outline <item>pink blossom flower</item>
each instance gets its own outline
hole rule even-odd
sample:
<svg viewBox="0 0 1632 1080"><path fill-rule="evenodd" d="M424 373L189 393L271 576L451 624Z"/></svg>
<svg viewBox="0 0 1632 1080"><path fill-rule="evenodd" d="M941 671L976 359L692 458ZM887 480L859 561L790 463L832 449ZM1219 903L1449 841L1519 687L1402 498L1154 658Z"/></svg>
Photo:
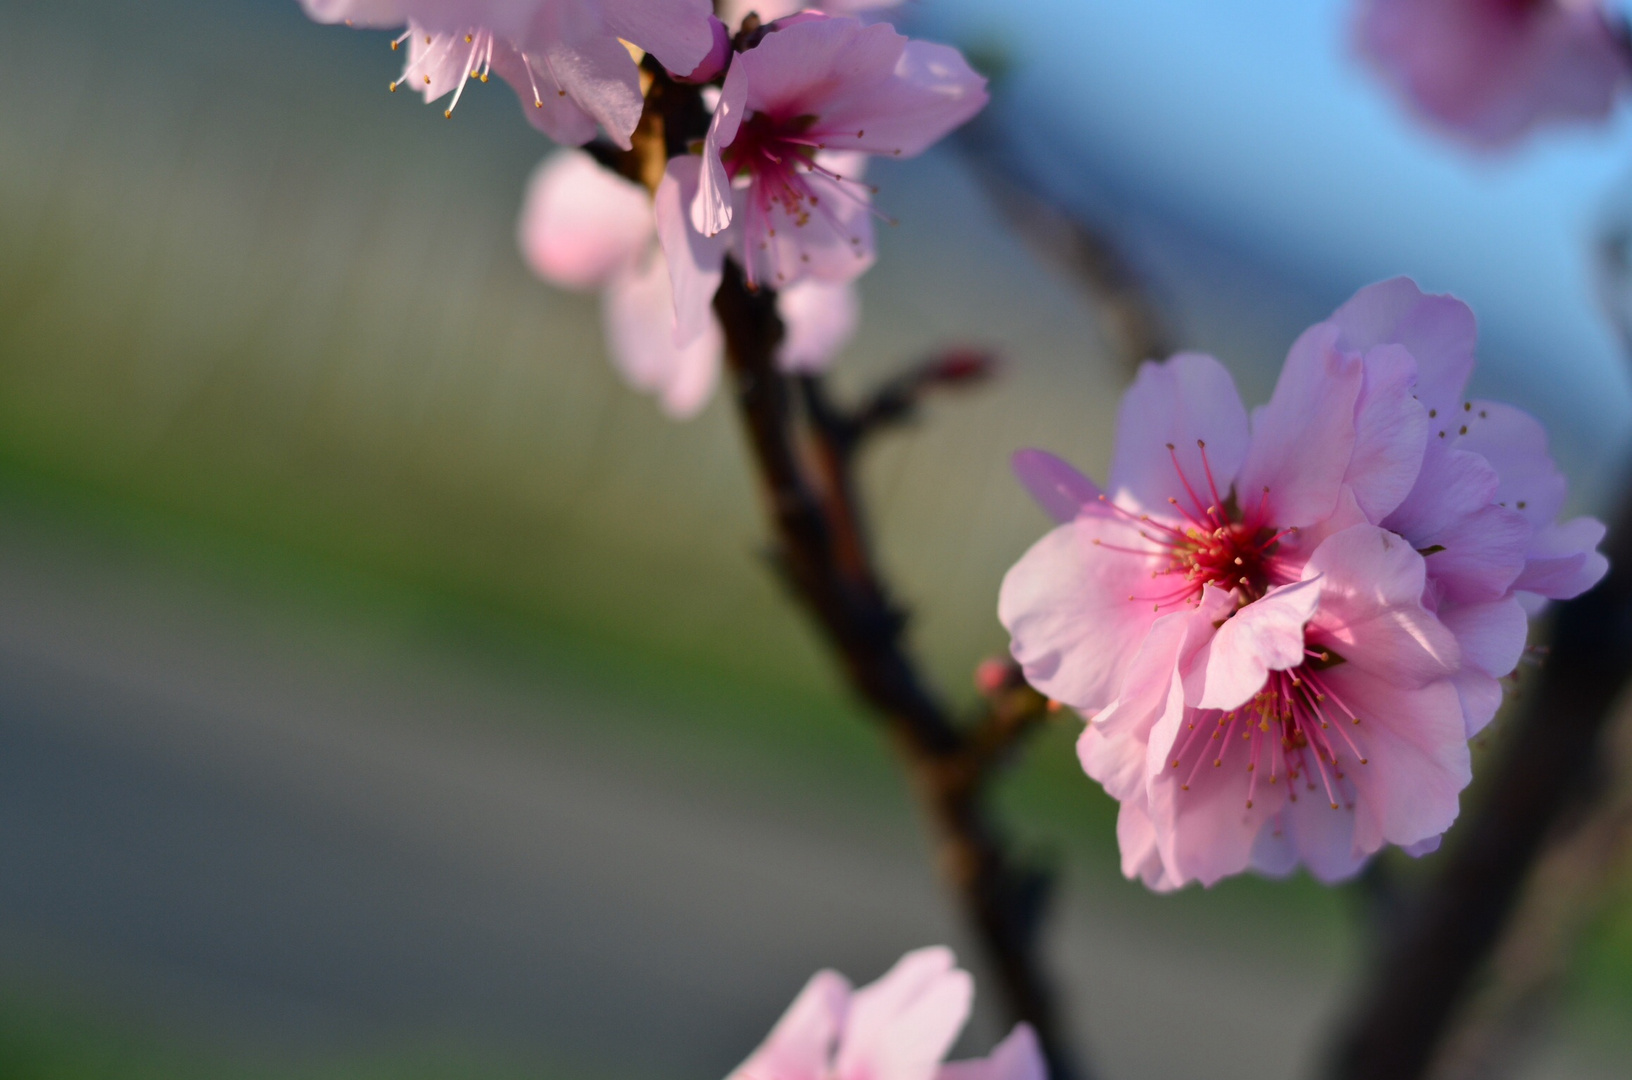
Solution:
<svg viewBox="0 0 1632 1080"><path fill-rule="evenodd" d="M853 280L872 263L871 190L858 181L865 155L913 156L976 113L986 102L985 82L953 48L907 39L887 25L809 13L766 34L760 42L735 58L725 79L701 155L672 159L668 170L686 198L692 230L722 242L703 246L678 243L685 220L660 228L671 265L705 279L717 273L729 245L752 284L784 288L809 279L834 283Z"/></svg>
<svg viewBox="0 0 1632 1080"><path fill-rule="evenodd" d="M683 328L679 325L669 263L657 241L653 203L645 189L600 166L584 151L562 150L544 160L531 181L519 225L519 241L526 261L543 279L567 289L602 291L604 329L615 366L635 388L656 394L667 412L682 419L698 412L712 396L720 370L724 339L709 307L712 295L692 297L686 311L702 316ZM778 356L784 371L820 370L852 336L860 315L853 285L808 281L778 294L778 307L787 331ZM678 206L679 192L667 179L657 196ZM682 220L678 209L668 219ZM695 243L708 242L693 233Z"/></svg>
<svg viewBox="0 0 1632 1080"><path fill-rule="evenodd" d="M1457 814L1459 793L1470 778L1467 737L1490 719L1526 638L1522 594L1562 598L1589 588L1606 569L1595 547L1603 529L1589 519L1554 525L1565 494L1537 424L1516 410L1461 397L1473 365L1474 321L1466 306L1397 279L1366 289L1295 342L1271 400L1248 419L1227 373L1212 358L1191 353L1144 367L1122 403L1108 494L1060 460L1033 450L1017 456L1017 472L1059 524L1005 577L999 610L1027 679L1041 691L1092 716L1078 747L1084 769L1122 803L1118 829L1125 872L1163 890L1248 869L1284 874L1301 862L1323 881L1345 878L1385 844L1429 851Z"/></svg>
<svg viewBox="0 0 1632 1080"><path fill-rule="evenodd" d="M643 104L636 64L620 38L652 53L671 70L689 73L702 64L716 43L708 0L301 0L306 12L317 21L371 27L409 27L396 44L408 44L408 58L401 78L390 86L405 85L423 93L427 103L453 93L447 112L450 116L468 79L499 75L514 87L532 124L557 141L575 146L593 139L598 124L617 145L627 148Z"/></svg>
<svg viewBox="0 0 1632 1080"><path fill-rule="evenodd" d="M805 10L814 10L834 15L857 15L878 11L897 6L902 0L811 0L805 3L798 0L725 0L719 6L719 14L728 26L740 26L742 19L750 13L756 14L762 22L768 23Z"/></svg>
<svg viewBox="0 0 1632 1080"><path fill-rule="evenodd" d="M1356 26L1357 46L1370 63L1430 121L1478 145L1493 146L1511 142L1545 122L1604 119L1632 72L1632 59L1599 0L1363 0Z"/></svg>
<svg viewBox="0 0 1632 1080"><path fill-rule="evenodd" d="M968 1018L974 982L944 946L909 952L877 981L854 991L839 973L826 969L813 976L758 1049L731 1074L728 1080L1046 1080L1046 1070L1031 1029L1022 1023L985 1059L944 1064L943 1059Z"/></svg>

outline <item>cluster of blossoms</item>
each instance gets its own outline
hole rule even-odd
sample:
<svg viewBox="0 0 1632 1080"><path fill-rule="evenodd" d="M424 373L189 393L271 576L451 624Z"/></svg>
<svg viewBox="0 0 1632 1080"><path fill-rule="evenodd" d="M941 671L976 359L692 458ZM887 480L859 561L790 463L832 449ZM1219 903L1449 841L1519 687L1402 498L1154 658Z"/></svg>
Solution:
<svg viewBox="0 0 1632 1080"><path fill-rule="evenodd" d="M1510 143L1542 123L1604 119L1620 92L1632 86L1632 55L1627 28L1598 0L1362 0L1356 26L1358 48L1375 69L1432 123L1475 144L1488 147Z"/></svg>
<svg viewBox="0 0 1632 1080"><path fill-rule="evenodd" d="M1386 844L1418 854L1434 849L1458 813L1459 792L1470 782L1469 739L1491 721L1526 642L1528 612L1591 588L1608 567L1596 549L1605 527L1589 518L1557 523L1566 493L1539 423L1513 407L1463 397L1474 363L1475 323L1469 308L1451 297L1424 295L1403 277L1366 288L1294 343L1271 400L1248 417L1228 373L1211 357L1192 353L1145 365L1121 404L1108 492L1049 454L1026 450L1015 459L1022 480L1059 524L1027 553L1003 581L999 612L1029 682L1091 718L1078 744L1082 767L1121 803L1118 830L1124 873L1162 891L1250 869L1279 875L1301 864L1325 882L1346 879Z"/></svg>
<svg viewBox="0 0 1632 1080"><path fill-rule="evenodd" d="M786 371L823 367L854 331L859 309L853 283L874 261L872 188L861 180L868 155L910 158L980 111L987 101L984 79L951 47L905 38L889 25L858 17L893 0L831 0L810 11L782 0L729 3L717 18L705 0L302 0L319 20L373 26L407 25L408 58L401 80L433 100L452 93L449 114L468 80L496 72L515 86L537 127L569 147L590 142L599 129L616 148L629 149L645 103L637 54L650 53L676 81L701 87L712 113L704 138L668 162L653 192L601 166L585 151L561 150L535 174L521 223L521 246L530 264L545 279L571 289L602 289L608 342L617 365L635 386L656 393L670 414L688 416L707 403L718 377L723 340L711 309L728 255L741 267L750 287L775 289L787 330L778 360Z"/></svg>
<svg viewBox="0 0 1632 1080"><path fill-rule="evenodd" d="M952 952L940 946L907 953L878 981L855 990L841 974L825 969L812 977L760 1047L730 1075L729 1080L1047 1080L1047 1071L1031 1027L1020 1023L986 1058L954 1062L943 1061L969 1016L974 984L968 973L956 967Z"/></svg>

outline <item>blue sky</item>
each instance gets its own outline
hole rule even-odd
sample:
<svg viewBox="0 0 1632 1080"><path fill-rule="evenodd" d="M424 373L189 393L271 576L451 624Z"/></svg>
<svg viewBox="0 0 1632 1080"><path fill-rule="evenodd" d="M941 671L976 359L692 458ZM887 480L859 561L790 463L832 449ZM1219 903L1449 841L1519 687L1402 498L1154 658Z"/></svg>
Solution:
<svg viewBox="0 0 1632 1080"><path fill-rule="evenodd" d="M1427 288L1462 295L1481 316L1485 387L1516 398L1554 423L1569 422L1580 450L1594 456L1620 452L1632 431L1632 376L1596 306L1588 250L1595 226L1616 195L1632 207L1632 127L1623 113L1611 125L1548 132L1501 156L1473 154L1421 127L1353 58L1348 47L1349 0L1029 0L1025 4L975 0L924 0L913 21L924 31L959 43L996 42L1018 63L1012 101L1037 129L1059 139L1067 157L1093 162L1095 182L1143 210L1179 221L1309 286L1339 298L1366 282L1407 272Z"/></svg>

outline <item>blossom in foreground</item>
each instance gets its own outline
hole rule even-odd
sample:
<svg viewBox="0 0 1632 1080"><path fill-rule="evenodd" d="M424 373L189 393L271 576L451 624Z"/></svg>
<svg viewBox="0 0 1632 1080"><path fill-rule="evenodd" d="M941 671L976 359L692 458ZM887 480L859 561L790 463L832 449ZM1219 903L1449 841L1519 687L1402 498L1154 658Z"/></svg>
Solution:
<svg viewBox="0 0 1632 1080"><path fill-rule="evenodd" d="M854 280L873 260L871 189L859 181L866 155L913 156L974 115L987 101L985 82L953 48L905 38L888 25L808 13L774 27L758 44L736 56L727 72L701 154L671 159L667 173L688 212L670 215L659 199L659 233L675 276L677 298L710 295L728 249L753 285L783 289L808 280L836 283ZM677 315L683 326L694 327L702 318L695 302ZM700 283L682 287L682 277Z"/></svg>
<svg viewBox="0 0 1632 1080"><path fill-rule="evenodd" d="M718 6L719 15L729 27L740 26L742 19L750 13L756 14L762 22L771 22L805 10L814 10L835 15L859 15L882 11L899 5L902 0L810 0L804 3L798 0L724 0Z"/></svg>
<svg viewBox="0 0 1632 1080"><path fill-rule="evenodd" d="M1189 353L1143 367L1121 406L1108 492L1052 456L1031 450L1016 456L1019 475L1059 523L1005 577L999 606L1015 655L1034 687L1092 717L1078 745L1082 765L1122 804L1118 825L1124 872L1162 890L1247 870L1284 874L1300 863L1324 881L1346 878L1387 843L1421 854L1451 825L1470 774L1467 738L1491 719L1525 643L1526 606L1579 594L1603 575L1602 526L1588 518L1555 524L1565 493L1539 424L1514 408L1462 397L1473 364L1475 324L1466 306L1397 278L1364 290L1294 344L1271 400L1248 418L1227 372L1211 357Z"/></svg>
<svg viewBox="0 0 1632 1080"><path fill-rule="evenodd" d="M615 365L634 387L657 395L667 413L686 418L700 410L711 397L719 377L723 347L722 333L709 308L712 287L687 310L700 310L702 318L683 332L677 324L668 262L657 242L652 200L645 189L602 167L584 151L562 150L548 157L531 180L519 227L519 243L530 266L545 280L568 289L602 291L604 329ZM850 338L859 319L859 305L853 285L808 281L778 294L778 308L787 329L777 358L784 371L821 370ZM667 183L658 198L677 199L677 193Z"/></svg>
<svg viewBox="0 0 1632 1080"><path fill-rule="evenodd" d="M942 1061L968 1018L974 986L968 973L956 967L952 952L940 946L910 952L876 982L855 990L842 975L826 969L813 976L758 1049L731 1074L728 1080L1047 1080L1046 1069L1031 1028L1021 1023L987 1058L949 1063Z"/></svg>
<svg viewBox="0 0 1632 1080"><path fill-rule="evenodd" d="M692 72L717 45L708 0L300 0L307 13L317 21L377 28L408 27L393 46L407 45L406 67L390 88L405 86L422 93L427 102L454 95L445 110L450 116L469 79L485 80L496 73L514 87L532 124L556 141L577 146L593 139L599 124L613 141L626 149L644 106L636 64L623 40L651 53L673 72Z"/></svg>
<svg viewBox="0 0 1632 1080"><path fill-rule="evenodd" d="M1603 120L1632 75L1632 58L1599 0L1363 0L1355 28L1358 47L1369 63L1430 121L1478 145L1495 146L1512 142L1542 122Z"/></svg>

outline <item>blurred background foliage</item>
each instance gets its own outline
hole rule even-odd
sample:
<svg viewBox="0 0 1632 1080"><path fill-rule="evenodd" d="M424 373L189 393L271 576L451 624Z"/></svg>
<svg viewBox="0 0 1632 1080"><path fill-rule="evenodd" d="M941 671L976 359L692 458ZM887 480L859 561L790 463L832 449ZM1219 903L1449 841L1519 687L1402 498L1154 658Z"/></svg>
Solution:
<svg viewBox="0 0 1632 1080"><path fill-rule="evenodd" d="M522 123L502 86L467 94L451 123L403 95L387 95L395 59L380 36L308 23L292 0L4 0L9 32L0 43L0 587L19 604L3 639L11 664L59 665L90 631L64 630L56 639L29 621L60 608L132 641L205 635L250 654L264 638L301 643L267 684L355 671L404 686L441 664L483 687L431 720L461 735L508 722L485 703L494 686L531 703L512 711L553 730L516 753L627 762L595 773L634 790L660 774L677 807L717 799L830 847L882 845L890 860L924 862L887 750L837 688L821 652L759 556L762 533L751 479L727 402L680 426L626 390L604 360L595 298L557 294L531 279L515 253L518 197L548 146ZM668 973L665 1032L709 1031L712 1001L729 1003L728 1020L691 1042L632 1036L629 1046L605 1033L647 1022L636 1000L641 964L618 968L604 994L604 1025L575 1043L563 1021L519 1019L486 1042L479 1025L374 1001L350 1028L343 989L299 983L301 966L259 970L229 948L186 952L187 907L122 894L83 833L0 831L12 884L0 889L0 1072L18 1078L720 1075L746 1051L802 977L822 962L867 978L903 948L955 932L922 867L898 903L926 911L862 926L761 910L749 938L699 939L703 969ZM993 613L1000 574L1045 527L1008 475L1007 455L1020 446L1045 446L1102 475L1127 368L1101 307L1039 238L1017 235L956 147L879 169L885 209L897 218L864 285L865 324L836 379L852 394L938 346L993 348L1005 361L1000 380L935 402L919 424L882 442L867 461L865 481L885 565L914 611L913 636L943 687L972 702L972 664L1005 646ZM1290 1073L1316 1048L1315 1021L1339 1006L1358 947L1353 890L1232 881L1211 893L1157 899L1120 880L1113 836L1114 807L1076 768L1065 717L1020 762L1002 795L1026 844L1067 867L1057 966L1112 1077L1161 1076L1201 1064L1212 1077ZM1089 5L1075 17L1040 9L1033 20L959 1L912 14L1006 71L995 118L1013 141L970 144L1004 156L1078 214L1105 222L1149 280L1157 307L1180 343L1214 351L1235 371L1248 401L1263 399L1288 341L1361 283L1400 270L1460 292L1454 261L1412 266L1410 256L1376 272L1311 253L1333 239L1279 234L1246 204L1232 215L1215 205L1233 172L1173 165L1160 100L1117 109L1070 86L1035 33L1056 14L1090 55L1139 11L1159 26L1173 5ZM1503 306L1484 391L1514 398L1542 413L1590 507L1624 429L1624 379L1603 364L1612 340L1595 322L1579 369L1554 378L1526 366L1557 307L1542 305L1542 329ZM1632 910L1623 905L1583 950L1568 1038L1537 1058L1536 1075L1622 1075L1632 1005ZM226 1032L200 1001L247 1013L282 993L332 1013L336 1032L307 1040L303 1021ZM175 929L160 942L120 926L73 922L77 908L52 889L108 889L109 910ZM4 815L25 822L52 798L17 780ZM872 896L844 855L831 856L835 887ZM1167 952L1117 956L1084 943L1160 941ZM610 903L601 930L623 941L639 920ZM70 964L48 942L81 935L92 960ZM1187 1037L1155 1039L1164 1010L1187 1016ZM206 659L161 670L211 680ZM34 736L11 720L0 755ZM1500 307L1491 270L1473 284ZM248 701L273 692L245 676Z"/></svg>

